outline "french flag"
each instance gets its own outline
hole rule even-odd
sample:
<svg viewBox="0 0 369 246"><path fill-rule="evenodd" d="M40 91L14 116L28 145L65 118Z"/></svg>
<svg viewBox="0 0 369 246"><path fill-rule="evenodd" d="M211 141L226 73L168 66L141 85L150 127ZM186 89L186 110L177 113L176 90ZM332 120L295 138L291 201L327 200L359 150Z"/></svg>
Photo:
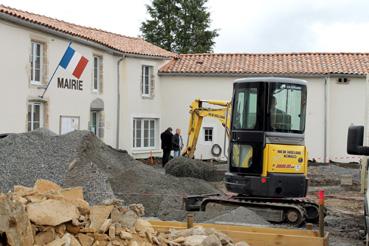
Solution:
<svg viewBox="0 0 369 246"><path fill-rule="evenodd" d="M87 65L88 61L88 59L77 52L72 48L69 45L61 60L59 64L60 66L72 74L72 75L78 79L80 78L83 72Z"/></svg>

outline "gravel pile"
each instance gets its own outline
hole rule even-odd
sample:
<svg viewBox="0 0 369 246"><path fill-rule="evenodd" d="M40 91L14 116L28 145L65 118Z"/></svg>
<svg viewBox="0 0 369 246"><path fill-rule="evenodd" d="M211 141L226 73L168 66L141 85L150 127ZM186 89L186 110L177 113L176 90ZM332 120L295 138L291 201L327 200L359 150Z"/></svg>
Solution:
<svg viewBox="0 0 369 246"><path fill-rule="evenodd" d="M39 130L30 133L14 134L0 140L0 152L1 156L0 165L1 170L0 177L0 190L8 191L16 184L31 186L38 178L47 179L63 186L83 186L86 200L93 204L100 203L107 199L121 198L126 203L141 203L145 206L147 216L159 216L165 214L169 211L174 215L166 218L170 219L184 213L182 201L184 195L195 194L222 193L211 185L202 180L190 178L179 178L164 174L158 170L133 159L126 151L116 150L105 144L88 131L75 131L62 136L58 136L46 130Z"/></svg>
<svg viewBox="0 0 369 246"><path fill-rule="evenodd" d="M218 176L214 164L184 157L178 157L171 160L165 165L165 169L166 173L178 177L191 177L201 179L208 181L218 181Z"/></svg>
<svg viewBox="0 0 369 246"><path fill-rule="evenodd" d="M271 225L270 223L260 216L251 210L244 207L239 207L235 209L226 213L213 218L205 222L208 223L227 223L242 224L263 225L263 226L267 225Z"/></svg>

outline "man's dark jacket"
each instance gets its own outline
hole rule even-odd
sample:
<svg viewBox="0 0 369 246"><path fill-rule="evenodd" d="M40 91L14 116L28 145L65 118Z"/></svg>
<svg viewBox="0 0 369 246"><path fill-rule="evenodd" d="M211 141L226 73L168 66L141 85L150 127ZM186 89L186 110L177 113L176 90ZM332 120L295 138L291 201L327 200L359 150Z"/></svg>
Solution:
<svg viewBox="0 0 369 246"><path fill-rule="evenodd" d="M172 140L173 136L173 134L168 130L164 131L161 135L161 148L164 150L172 150L173 148Z"/></svg>

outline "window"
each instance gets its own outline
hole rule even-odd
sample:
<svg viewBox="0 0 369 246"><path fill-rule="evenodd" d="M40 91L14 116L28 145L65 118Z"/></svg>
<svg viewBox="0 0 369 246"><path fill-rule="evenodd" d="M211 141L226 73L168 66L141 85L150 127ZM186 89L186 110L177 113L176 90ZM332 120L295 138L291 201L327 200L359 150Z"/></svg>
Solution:
<svg viewBox="0 0 369 246"><path fill-rule="evenodd" d="M252 166L253 148L251 145L237 144L233 144L232 149L232 156L231 165L234 167L244 168L248 168Z"/></svg>
<svg viewBox="0 0 369 246"><path fill-rule="evenodd" d="M249 88L242 88L236 91L235 98L235 102L234 106L235 108L233 116L233 129L256 129L257 115L257 88L251 87Z"/></svg>
<svg viewBox="0 0 369 246"><path fill-rule="evenodd" d="M42 74L43 50L43 46L41 43L32 41L31 65L31 83L34 84L41 84L42 78Z"/></svg>
<svg viewBox="0 0 369 246"><path fill-rule="evenodd" d="M90 116L90 120L89 127L90 131L100 138L103 138L104 134L104 122L103 111L91 111Z"/></svg>
<svg viewBox="0 0 369 246"><path fill-rule="evenodd" d="M213 128L207 127L205 128L204 129L204 141L207 142L212 142L213 140Z"/></svg>
<svg viewBox="0 0 369 246"><path fill-rule="evenodd" d="M143 67L142 65L142 77L141 79L142 83L141 88L142 96L149 97L153 95L151 95L152 85L152 73L153 67L144 65Z"/></svg>
<svg viewBox="0 0 369 246"><path fill-rule="evenodd" d="M133 147L136 148L154 148L155 146L156 132L156 119L135 118L133 121Z"/></svg>
<svg viewBox="0 0 369 246"><path fill-rule="evenodd" d="M99 56L94 56L93 61L94 70L93 71L93 91L99 91L100 87L101 80L101 76L102 58Z"/></svg>
<svg viewBox="0 0 369 246"><path fill-rule="evenodd" d="M287 132L299 133L303 133L305 126L306 102L306 86L284 83L276 83L271 86L270 92L269 105L269 109L270 127L272 131Z"/></svg>
<svg viewBox="0 0 369 246"><path fill-rule="evenodd" d="M40 103L29 103L28 106L28 131L32 131L37 129L41 127L43 127L43 113L42 104Z"/></svg>

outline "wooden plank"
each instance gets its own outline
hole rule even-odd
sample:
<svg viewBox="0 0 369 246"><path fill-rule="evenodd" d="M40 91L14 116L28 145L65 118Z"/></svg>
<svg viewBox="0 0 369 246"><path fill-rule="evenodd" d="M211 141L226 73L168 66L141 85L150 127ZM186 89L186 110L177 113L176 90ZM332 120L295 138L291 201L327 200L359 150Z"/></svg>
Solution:
<svg viewBox="0 0 369 246"><path fill-rule="evenodd" d="M280 228L257 227L233 225L217 224L195 224L207 228L213 228L226 234L232 238L235 242L242 241L246 241L252 246L272 246L281 245L292 246L296 245L301 246L323 246L328 245L328 232L324 238L319 237L317 231L309 230L284 229ZM164 233L170 229L185 229L187 224L180 222L153 221L150 221L156 230Z"/></svg>

